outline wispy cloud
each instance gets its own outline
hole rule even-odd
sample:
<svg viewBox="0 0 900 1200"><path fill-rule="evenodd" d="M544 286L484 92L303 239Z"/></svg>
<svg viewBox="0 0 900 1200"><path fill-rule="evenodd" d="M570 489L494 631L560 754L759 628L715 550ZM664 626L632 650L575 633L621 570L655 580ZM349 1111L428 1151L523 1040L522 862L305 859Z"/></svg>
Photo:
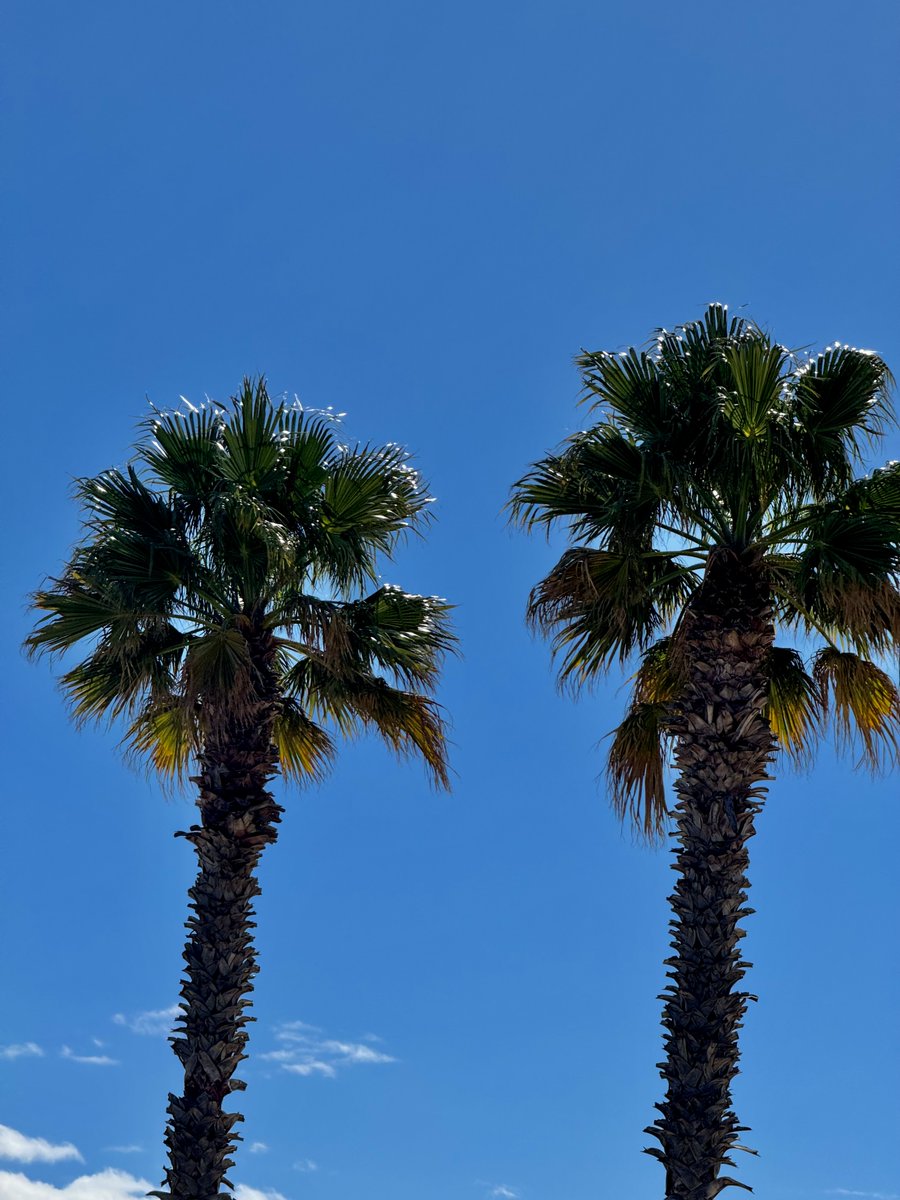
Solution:
<svg viewBox="0 0 900 1200"><path fill-rule="evenodd" d="M484 1195L490 1200L519 1200L520 1194L518 1190L506 1184L491 1183L481 1179L476 1179L475 1185L484 1189Z"/></svg>
<svg viewBox="0 0 900 1200"><path fill-rule="evenodd" d="M294 1162L293 1169L303 1173L310 1173L318 1171L318 1164L313 1160L306 1158Z"/></svg>
<svg viewBox="0 0 900 1200"><path fill-rule="evenodd" d="M834 1189L829 1189L826 1194L838 1196L864 1198L864 1200L900 1200L900 1194L896 1193L886 1193L874 1191L846 1189L842 1188L836 1188Z"/></svg>
<svg viewBox="0 0 900 1200"><path fill-rule="evenodd" d="M37 1044L33 1042L27 1042L25 1043L16 1043L0 1046L0 1060L13 1060L24 1057L44 1057L44 1050Z"/></svg>
<svg viewBox="0 0 900 1200"><path fill-rule="evenodd" d="M98 1066L110 1066L119 1065L119 1060L113 1058L107 1055L84 1055L76 1054L69 1046L64 1045L59 1053L61 1057L80 1064Z"/></svg>
<svg viewBox="0 0 900 1200"><path fill-rule="evenodd" d="M0 1157L24 1163L39 1162L54 1162L73 1159L79 1161L83 1161L81 1154L73 1144L69 1143L54 1144L41 1137L31 1137L5 1125L0 1125ZM5 1199L1 1190L0 1198Z"/></svg>
<svg viewBox="0 0 900 1200"><path fill-rule="evenodd" d="M147 1036L167 1036L171 1031L180 1011L180 1004L174 1004L167 1008L156 1010L148 1010L129 1015L121 1013L115 1013L112 1018L114 1023L127 1028L134 1033Z"/></svg>
<svg viewBox="0 0 900 1200"><path fill-rule="evenodd" d="M64 1187L59 1188L44 1182L31 1179L20 1173L0 1171L0 1200L141 1200L153 1185L148 1181L118 1170L110 1168L95 1174L80 1176Z"/></svg>
<svg viewBox="0 0 900 1200"><path fill-rule="evenodd" d="M260 1141L256 1141L247 1146L247 1152L253 1154L267 1153L270 1147L265 1143Z"/></svg>
<svg viewBox="0 0 900 1200"><path fill-rule="evenodd" d="M302 1076L320 1075L331 1078L335 1077L339 1070L352 1065L391 1063L397 1061L394 1057L363 1042L349 1042L326 1037L320 1028L298 1021L284 1023L276 1028L275 1038L281 1043L281 1048L259 1055L260 1059L276 1063L285 1071Z"/></svg>
<svg viewBox="0 0 900 1200"><path fill-rule="evenodd" d="M287 1200L281 1193L274 1190L261 1190L243 1185L239 1184L235 1191L235 1200Z"/></svg>

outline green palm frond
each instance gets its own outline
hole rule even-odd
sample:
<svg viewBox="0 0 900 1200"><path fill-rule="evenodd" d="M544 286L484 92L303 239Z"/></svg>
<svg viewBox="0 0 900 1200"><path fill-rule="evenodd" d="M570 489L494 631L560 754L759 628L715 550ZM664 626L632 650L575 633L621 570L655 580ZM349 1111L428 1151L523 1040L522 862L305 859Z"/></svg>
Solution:
<svg viewBox="0 0 900 1200"><path fill-rule="evenodd" d="M418 752L423 758L434 782L441 787L449 787L445 724L440 707L431 698L412 691L392 687L382 678L368 673L348 674L339 669L335 671L325 659L308 657L296 663L282 678L285 694L296 701L312 716L332 722L345 736L353 736L364 730L376 731L401 758Z"/></svg>
<svg viewBox="0 0 900 1200"><path fill-rule="evenodd" d="M781 408L784 382L783 371L789 355L787 349L761 338L750 341L728 343L722 353L730 375L729 386L722 393L722 410L736 433L746 442L753 443L768 438L773 425L773 415Z"/></svg>
<svg viewBox="0 0 900 1200"><path fill-rule="evenodd" d="M124 741L127 752L146 761L163 780L168 782L185 781L192 761L203 743L198 711L178 697L171 698L151 704L138 713L128 729Z"/></svg>
<svg viewBox="0 0 900 1200"><path fill-rule="evenodd" d="M584 351L576 357L576 364L581 369L586 401L592 409L606 412L635 438L652 442L663 439L671 429L672 414L667 395L661 389L656 363L647 353L633 349L616 355L605 351L593 352Z"/></svg>
<svg viewBox="0 0 900 1200"><path fill-rule="evenodd" d="M313 722L294 699L286 698L280 702L274 725L273 736L277 748L281 770L286 778L301 783L309 779L322 780L336 755L336 747L328 732Z"/></svg>
<svg viewBox="0 0 900 1200"><path fill-rule="evenodd" d="M226 421L225 410L219 405L210 403L197 408L184 401L184 409L167 413L156 412L146 424L149 439L138 448L138 461L146 466L151 479L169 489L177 497L186 516L196 522L203 508L222 486L220 464L223 451L222 436Z"/></svg>
<svg viewBox="0 0 900 1200"><path fill-rule="evenodd" d="M815 433L838 433L847 438L849 449L858 450L860 435L871 436L881 431L891 420L889 409L889 390L893 380L885 363L877 354L836 343L808 361L796 374L796 414L808 431Z"/></svg>
<svg viewBox="0 0 900 1200"><path fill-rule="evenodd" d="M681 608L694 583L693 573L664 554L624 554L578 547L567 551L553 570L533 589L529 602L528 618L533 627L553 636L554 653L561 656L560 682L585 683L607 668L616 656L622 662L636 650L644 650L658 631Z"/></svg>
<svg viewBox="0 0 900 1200"><path fill-rule="evenodd" d="M347 607L346 614L353 650L360 666L368 670L384 670L402 684L429 688L433 686L444 655L455 647L455 639L449 628L447 617L452 607L438 597L428 597L406 593L394 586L386 585L370 596Z"/></svg>
<svg viewBox="0 0 900 1200"><path fill-rule="evenodd" d="M431 699L415 693L390 687L381 680L366 680L348 698L350 707L364 726L375 730L393 751L403 759L418 754L423 759L436 786L449 790L450 783L446 741L446 728L440 707Z"/></svg>
<svg viewBox="0 0 900 1200"><path fill-rule="evenodd" d="M238 706L242 711L252 707L257 698L250 651L245 637L238 628L223 627L193 638L185 655L184 672L186 692L196 697L220 697L231 706Z"/></svg>
<svg viewBox="0 0 900 1200"><path fill-rule="evenodd" d="M834 721L839 743L851 747L861 745L860 763L875 772L897 763L900 746L900 695L891 678L871 661L859 655L827 647L819 651L814 660L813 677L822 697L823 706Z"/></svg>
<svg viewBox="0 0 900 1200"><path fill-rule="evenodd" d="M823 714L823 700L816 682L807 671L801 654L792 648L774 646L769 655L769 693L765 712L780 749L799 765L806 765L811 761L812 753L820 735L820 726Z"/></svg>
<svg viewBox="0 0 900 1200"><path fill-rule="evenodd" d="M572 534L578 538L615 538L618 542L646 549L651 545L655 524L666 507L672 487L664 458L641 448L615 427L603 426L596 430L572 436L562 454L546 456L517 482L509 507L512 519L527 528L566 520Z"/></svg>
<svg viewBox="0 0 900 1200"><path fill-rule="evenodd" d="M455 650L456 641L449 624L450 605L441 598L410 594L393 585L385 585L369 596L352 602L322 600L306 596L291 597L272 617L300 640L280 639L280 644L321 661L336 678L383 671L401 685L428 690L433 686L445 655Z"/></svg>

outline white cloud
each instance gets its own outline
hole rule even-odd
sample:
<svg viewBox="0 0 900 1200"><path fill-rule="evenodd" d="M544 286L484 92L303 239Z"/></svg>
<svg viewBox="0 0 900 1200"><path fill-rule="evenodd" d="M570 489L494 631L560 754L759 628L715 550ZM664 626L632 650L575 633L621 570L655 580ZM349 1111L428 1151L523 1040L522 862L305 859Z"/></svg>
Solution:
<svg viewBox="0 0 900 1200"><path fill-rule="evenodd" d="M0 1200L142 1200L154 1185L147 1180L113 1168L108 1168L98 1173L80 1176L62 1188L29 1178L23 1174L0 1170ZM235 1200L288 1200L282 1194L272 1189L262 1190L239 1184L235 1191Z"/></svg>
<svg viewBox="0 0 900 1200"><path fill-rule="evenodd" d="M505 1184L496 1184L488 1182L482 1179L476 1179L475 1185L485 1189L484 1194L489 1200L519 1200L520 1195L519 1191Z"/></svg>
<svg viewBox="0 0 900 1200"><path fill-rule="evenodd" d="M59 1053L61 1057L80 1064L99 1066L108 1066L119 1065L119 1060L113 1058L107 1055L81 1055L74 1053L69 1046L64 1045Z"/></svg>
<svg viewBox="0 0 900 1200"><path fill-rule="evenodd" d="M112 1019L115 1024L126 1027L133 1033L149 1036L165 1036L170 1033L181 1010L180 1004L174 1004L167 1008L156 1010L148 1010L127 1016L121 1012L113 1015Z"/></svg>
<svg viewBox="0 0 900 1200"><path fill-rule="evenodd" d="M394 1057L363 1042L348 1042L324 1037L320 1029L302 1022L286 1022L276 1028L276 1039L282 1043L282 1048L258 1055L261 1060L278 1063L284 1071L306 1077L318 1074L330 1078L335 1077L339 1069L353 1065L391 1063L397 1061Z"/></svg>
<svg viewBox="0 0 900 1200"><path fill-rule="evenodd" d="M148 1181L115 1169L107 1169L96 1174L80 1176L64 1187L58 1188L50 1184L30 1179L23 1174L0 1171L0 1200L135 1200L142 1199L153 1185Z"/></svg>
<svg viewBox="0 0 900 1200"><path fill-rule="evenodd" d="M5 1060L14 1060L21 1057L36 1057L45 1055L43 1049L37 1044L33 1042L28 1042L24 1043L17 1043L0 1046L0 1059Z"/></svg>
<svg viewBox="0 0 900 1200"><path fill-rule="evenodd" d="M287 1200L282 1194L274 1190L265 1190L265 1191L239 1184L235 1191L235 1200ZM1 1195L0 1200L4 1200Z"/></svg>
<svg viewBox="0 0 900 1200"><path fill-rule="evenodd" d="M303 1173L310 1173L318 1171L318 1164L314 1161L310 1159L300 1159L293 1164L294 1169Z"/></svg>
<svg viewBox="0 0 900 1200"><path fill-rule="evenodd" d="M247 1152L252 1154L267 1153L270 1147L265 1143L260 1141L256 1141L247 1146Z"/></svg>
<svg viewBox="0 0 900 1200"><path fill-rule="evenodd" d="M0 1125L0 1157L26 1163L39 1161L50 1162L71 1159L83 1161L82 1157L76 1147L70 1143L54 1144L40 1137L30 1137L6 1125Z"/></svg>

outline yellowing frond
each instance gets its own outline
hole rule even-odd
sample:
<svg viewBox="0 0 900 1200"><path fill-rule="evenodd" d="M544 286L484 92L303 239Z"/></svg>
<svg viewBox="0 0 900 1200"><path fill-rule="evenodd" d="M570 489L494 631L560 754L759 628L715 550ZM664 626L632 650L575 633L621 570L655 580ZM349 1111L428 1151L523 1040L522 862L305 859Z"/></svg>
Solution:
<svg viewBox="0 0 900 1200"><path fill-rule="evenodd" d="M130 727L124 741L132 754L143 756L162 777L171 780L181 780L185 778L193 755L198 748L200 737L195 713L182 703L174 700L170 704L150 709L141 713Z"/></svg>
<svg viewBox="0 0 900 1200"><path fill-rule="evenodd" d="M335 753L335 746L328 733L308 718L297 703L287 699L281 701L279 711L274 724L273 737L278 750L279 762L284 778L298 782L322 779L330 766Z"/></svg>
<svg viewBox="0 0 900 1200"><path fill-rule="evenodd" d="M848 745L855 744L857 737L862 744L860 765L865 764L872 771L883 769L900 760L900 694L890 677L869 660L854 654L827 647L817 654L812 675L820 690L825 709L833 715L839 740Z"/></svg>
<svg viewBox="0 0 900 1200"><path fill-rule="evenodd" d="M664 775L664 730L662 722L666 711L665 705L638 702L633 703L624 719L614 732L607 760L607 776L610 786L612 807L620 820L629 819L647 842L659 842L664 834L668 812L665 798Z"/></svg>
<svg viewBox="0 0 900 1200"><path fill-rule="evenodd" d="M806 765L810 761L813 749L819 735L823 701L815 681L805 670L803 658L796 650L777 646L772 648L769 661L769 695L765 714L777 739L779 748L798 764Z"/></svg>

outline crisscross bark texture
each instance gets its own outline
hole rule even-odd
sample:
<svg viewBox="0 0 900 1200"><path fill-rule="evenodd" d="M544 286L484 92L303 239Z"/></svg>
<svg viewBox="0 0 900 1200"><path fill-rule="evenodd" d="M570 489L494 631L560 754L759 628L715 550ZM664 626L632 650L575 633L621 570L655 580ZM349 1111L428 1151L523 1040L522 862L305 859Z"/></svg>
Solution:
<svg viewBox="0 0 900 1200"><path fill-rule="evenodd" d="M676 740L676 884L672 898L672 957L666 960L670 982L663 992L666 1061L658 1065L668 1086L665 1100L656 1106L661 1115L648 1130L662 1145L648 1151L666 1164L666 1200L713 1200L725 1186L747 1186L719 1173L723 1164L735 1165L728 1152L737 1147L742 1129L731 1107L731 1081L738 1072L738 1034L750 995L737 989L748 965L740 956L741 919L753 910L746 907L748 846L763 796L775 742L763 712L767 696L766 660L775 638L768 589L758 560L719 550L710 560L705 582L684 618L683 650L689 669L689 684L670 726Z"/></svg>
<svg viewBox="0 0 900 1200"><path fill-rule="evenodd" d="M262 850L275 841L282 810L266 786L277 771L277 752L271 738L277 700L271 637L250 639L255 701L242 707L240 718L227 708L212 717L197 776L201 822L182 835L193 843L200 864L196 882L189 891L191 915L186 923L189 935L184 952L186 975L181 984L182 1014L171 1044L184 1069L184 1093L169 1096L166 1141L170 1165L165 1173L166 1191L150 1193L166 1200L230 1200L231 1182L225 1177L238 1139L233 1130L243 1115L222 1109L227 1095L246 1086L234 1073L246 1055L249 996L258 969L253 941L253 899L261 893L255 873Z"/></svg>

